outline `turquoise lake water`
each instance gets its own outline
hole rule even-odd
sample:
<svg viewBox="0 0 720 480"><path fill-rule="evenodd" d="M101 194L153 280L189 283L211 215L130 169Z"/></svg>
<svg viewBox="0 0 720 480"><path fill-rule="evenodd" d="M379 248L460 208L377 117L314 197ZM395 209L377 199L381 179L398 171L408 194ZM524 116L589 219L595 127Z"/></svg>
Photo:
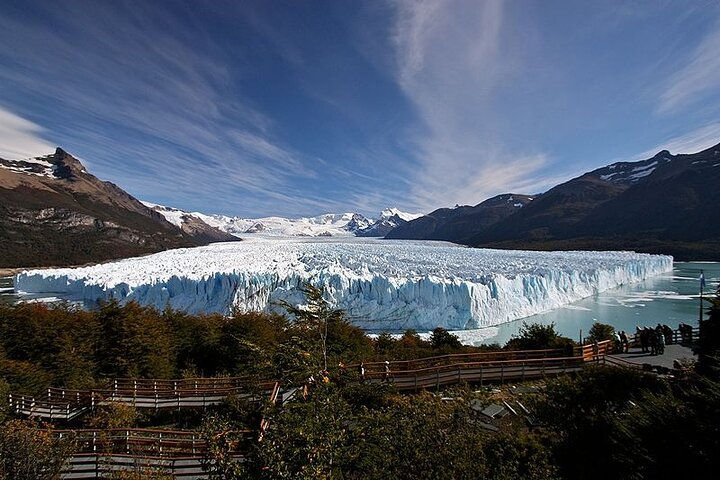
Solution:
<svg viewBox="0 0 720 480"><path fill-rule="evenodd" d="M704 292L705 296L714 294L720 281L720 262L675 262L673 271L641 282L623 286L603 292L564 307L498 326L469 331L455 332L465 343L476 344L498 343L502 345L518 332L522 322L548 324L554 323L557 332L578 341L581 334L585 337L595 321L612 325L618 330L634 332L636 326L654 326L660 323L676 328L679 323L686 323L697 326L700 312L700 271L704 271L706 286Z"/></svg>

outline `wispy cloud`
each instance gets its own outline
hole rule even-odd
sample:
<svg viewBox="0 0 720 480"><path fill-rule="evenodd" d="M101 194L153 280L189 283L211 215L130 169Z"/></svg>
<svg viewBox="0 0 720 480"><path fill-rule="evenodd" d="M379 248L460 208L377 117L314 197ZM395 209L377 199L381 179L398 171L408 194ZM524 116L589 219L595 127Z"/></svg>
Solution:
<svg viewBox="0 0 720 480"><path fill-rule="evenodd" d="M7 159L21 159L33 157L50 153L54 150L53 146L43 138L43 131L42 127L36 124L18 116L10 111L0 106L0 157Z"/></svg>
<svg viewBox="0 0 720 480"><path fill-rule="evenodd" d="M476 203L491 195L533 184L530 179L548 162L543 152L518 152L504 144L495 126L494 94L505 78L513 75L515 67L512 51L503 42L508 33L504 1L498 0L481 2L465 1L432 1L420 2L399 0L396 4L397 18L393 39L397 54L397 81L415 107L422 126L411 135L421 167L416 170L411 196L419 206L428 208L457 203Z"/></svg>
<svg viewBox="0 0 720 480"><path fill-rule="evenodd" d="M223 194L227 200L256 197L255 207L265 204L265 210L248 213L269 213L271 203L288 200L280 192L291 192L294 179L316 179L315 162L277 139L273 120L256 108L236 88L236 73L228 70L225 48L201 33L201 28L191 18L175 16L175 11L158 9L147 3L100 5L81 2L60 2L44 12L64 27L61 35L48 23L22 21L0 14L0 40L6 47L1 54L0 67L0 81L17 89L52 113L47 120L55 123L54 135L67 149L92 159L97 174L115 181L140 195L171 198L179 190L192 191L192 204L210 203L216 195ZM26 123L3 121L7 128L24 130L29 140L40 128ZM300 210L304 202L302 195L293 202ZM40 143L25 142L28 147L43 147ZM314 207L319 203L309 198L306 203Z"/></svg>
<svg viewBox="0 0 720 480"><path fill-rule="evenodd" d="M669 78L666 86L660 97L660 103L657 110L661 113L666 113L678 110L700 99L704 94L720 92L720 22L716 22L714 29L704 38L693 53L687 64L680 70Z"/></svg>
<svg viewBox="0 0 720 480"><path fill-rule="evenodd" d="M714 122L686 133L669 139L661 144L640 153L634 156L632 160L643 160L651 157L662 150L667 150L674 154L687 154L696 153L718 144L720 141L720 122Z"/></svg>

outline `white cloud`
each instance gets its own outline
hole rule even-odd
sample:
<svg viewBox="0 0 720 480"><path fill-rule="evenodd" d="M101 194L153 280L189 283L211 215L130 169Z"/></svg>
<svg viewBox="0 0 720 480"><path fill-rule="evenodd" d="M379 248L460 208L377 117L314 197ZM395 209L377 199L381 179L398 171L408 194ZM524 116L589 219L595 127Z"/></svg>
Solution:
<svg viewBox="0 0 720 480"><path fill-rule="evenodd" d="M494 110L495 92L517 71L516 43L502 41L511 33L503 0L492 0L481 2L461 0L420 2L399 0L396 4L397 19L392 40L396 49L396 80L416 109L422 128L412 133L411 141L420 164L414 175L410 199L421 209L431 209L444 205L476 203L492 195L538 184L531 179L548 163L543 152L517 152L502 143L497 126L497 114Z"/></svg>
<svg viewBox="0 0 720 480"><path fill-rule="evenodd" d="M701 98L703 94L720 91L720 23L718 23L710 34L706 36L697 48L686 66L681 70L671 76L660 98L659 112L665 113L677 110Z"/></svg>
<svg viewBox="0 0 720 480"><path fill-rule="evenodd" d="M0 106L0 157L8 159L20 159L46 155L54 152L55 148L42 137L43 128L38 125L23 118Z"/></svg>

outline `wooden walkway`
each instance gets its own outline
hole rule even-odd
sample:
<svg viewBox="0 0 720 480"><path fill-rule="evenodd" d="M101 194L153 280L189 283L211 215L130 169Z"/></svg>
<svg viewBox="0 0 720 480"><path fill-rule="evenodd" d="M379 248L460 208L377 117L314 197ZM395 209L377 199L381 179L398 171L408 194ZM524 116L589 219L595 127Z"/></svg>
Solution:
<svg viewBox="0 0 720 480"><path fill-rule="evenodd" d="M171 474L173 478L190 479L203 479L209 476L202 468L209 451L207 441L195 432L149 429L112 429L110 430L56 430L52 432L59 438L69 438L75 442L76 450L61 473L61 478L68 480L87 478L110 478L115 473L122 471L150 471ZM242 461L250 447L256 440L257 432L249 430L240 430L227 433L231 449L229 453L237 460Z"/></svg>
<svg viewBox="0 0 720 480"><path fill-rule="evenodd" d="M270 380L255 385L246 377L219 377L217 378L204 378L165 380L155 379L114 379L110 389L87 390L72 390L52 387L48 389L46 396L41 398L13 395L8 396L10 410L16 414L50 420L71 421L100 405L118 402L138 408L158 410L167 409L202 408L220 404L228 396L237 395L258 399L272 393L278 383Z"/></svg>

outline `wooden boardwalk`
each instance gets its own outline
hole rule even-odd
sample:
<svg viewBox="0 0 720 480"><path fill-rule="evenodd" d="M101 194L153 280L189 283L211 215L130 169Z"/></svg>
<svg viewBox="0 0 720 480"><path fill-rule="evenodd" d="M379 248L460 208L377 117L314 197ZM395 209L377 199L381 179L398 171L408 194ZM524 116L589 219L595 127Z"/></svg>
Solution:
<svg viewBox="0 0 720 480"><path fill-rule="evenodd" d="M111 429L109 430L56 430L52 432L59 438L69 438L75 442L76 449L61 473L61 478L67 480L90 478L110 478L114 473L122 471L150 471L170 474L175 478L188 479L203 479L209 476L203 469L209 449L206 440L196 432L149 429ZM231 454L235 460L242 461L251 445L256 441L257 432L249 430L240 430L227 433L230 438Z"/></svg>
<svg viewBox="0 0 720 480"><path fill-rule="evenodd" d="M273 381L264 381L256 385L246 377L220 377L170 380L158 379L114 379L110 389L85 390L74 390L50 387L45 397L39 398L28 396L8 395L10 410L16 414L51 420L71 421L101 405L117 402L141 409L161 410L166 409L204 408L222 403L228 396L237 395L255 399L264 398L273 392L277 383Z"/></svg>

